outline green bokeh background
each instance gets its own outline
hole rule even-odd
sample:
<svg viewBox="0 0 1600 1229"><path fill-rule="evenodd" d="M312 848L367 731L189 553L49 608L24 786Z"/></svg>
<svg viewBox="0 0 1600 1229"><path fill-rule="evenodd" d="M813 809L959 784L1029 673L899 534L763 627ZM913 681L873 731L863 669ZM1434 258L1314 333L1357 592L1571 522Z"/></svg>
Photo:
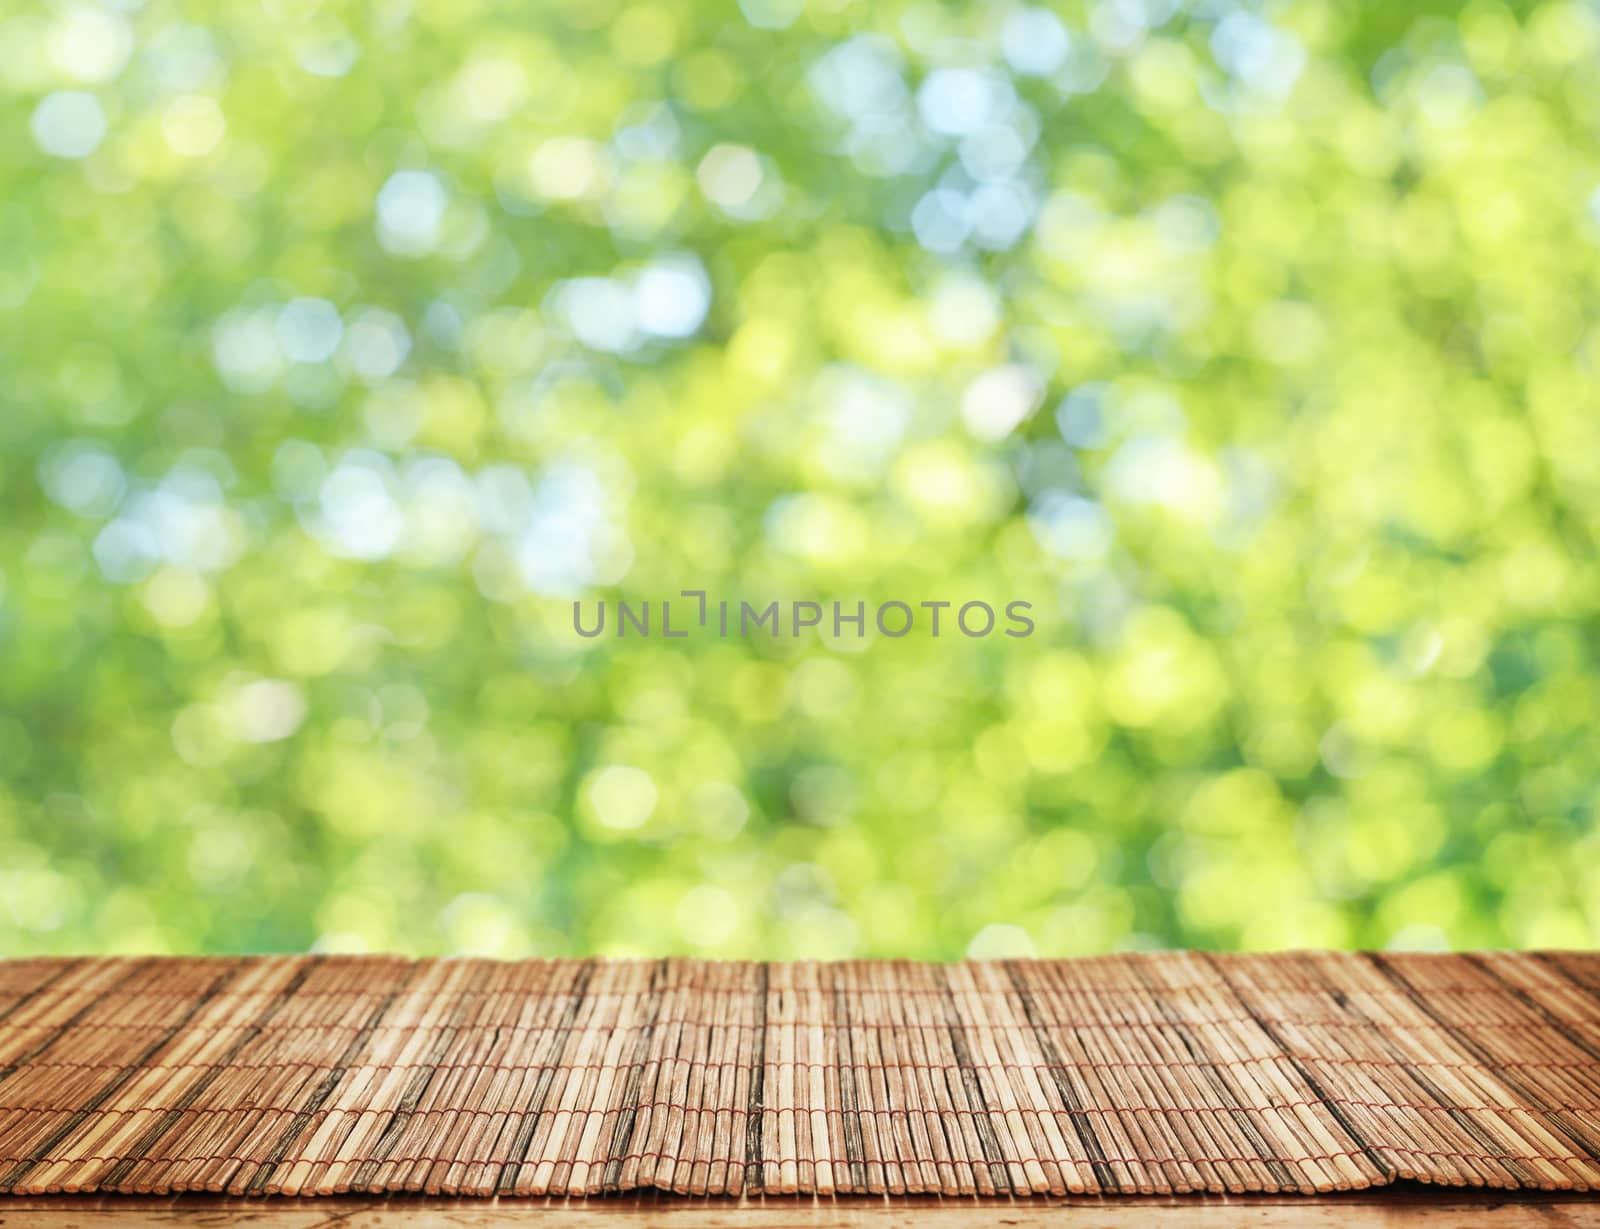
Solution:
<svg viewBox="0 0 1600 1229"><path fill-rule="evenodd" d="M849 0L424 0L12 4L0 12L0 941L5 953L302 949L770 956L1072 954L1127 947L1592 945L1599 934L1600 332L1600 5L1104 0L1055 6ZM570 600L663 600L688 587L730 600L1033 601L1033 637L579 639Z"/></svg>

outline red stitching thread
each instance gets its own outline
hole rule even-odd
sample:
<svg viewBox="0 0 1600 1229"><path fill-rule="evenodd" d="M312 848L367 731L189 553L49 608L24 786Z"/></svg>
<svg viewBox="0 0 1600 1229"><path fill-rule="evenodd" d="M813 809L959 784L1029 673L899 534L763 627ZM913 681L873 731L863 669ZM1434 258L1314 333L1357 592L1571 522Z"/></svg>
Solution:
<svg viewBox="0 0 1600 1229"><path fill-rule="evenodd" d="M988 1106L980 1109L930 1106L914 1108L763 1106L756 1114L890 1118L1001 1117L1014 1113L1045 1118L1072 1117L1106 1117L1142 1113L1162 1115L1254 1114L1335 1105L1369 1109L1443 1113L1464 1112L1508 1114L1600 1113L1600 1106L1576 1105L1509 1106L1482 1104L1426 1104L1331 1097L1265 1105L1072 1107ZM451 1117L486 1118L527 1114L586 1116L618 1114L627 1111L666 1109L713 1117L729 1114L748 1119L752 1112L744 1107L697 1104L658 1099L607 1106L572 1107L552 1106L491 1109L446 1105L404 1111L410 1118ZM301 1106L246 1104L225 1107L140 1105L126 1108L102 1108L92 1112L90 1118L123 1117L139 1114L197 1116L253 1114L301 1115ZM337 1115L354 1118L399 1116L399 1107L323 1108L306 1114L309 1120ZM80 1105L0 1105L0 1114L13 1112L34 1113L75 1113Z"/></svg>
<svg viewBox="0 0 1600 1229"><path fill-rule="evenodd" d="M589 990L577 995L569 989L550 989L547 983L532 986L510 983L488 989L465 987L453 989L412 985L401 990L396 999L492 999L499 998L589 1001L615 999L657 1000L671 994L760 998L794 995L941 999L1002 992L1011 1002L1021 1001L1018 992L1007 983L954 983L938 988L885 985L793 985L769 988L763 997L754 982L740 986L712 986L687 982L625 990ZM1029 987L1028 994L1035 1002L1066 999L1074 995L1124 997L1153 1002L1182 993L1227 998L1230 993L1216 981L1155 986L1064 983ZM1305 995L1327 999L1333 995L1325 986L1310 982L1239 986L1239 990L1255 999L1280 995ZM383 997L383 988L300 989L291 993L294 1001L346 999L369 1002ZM1425 983L1414 988L1429 995L1505 997L1504 987L1482 984L1437 986ZM134 989L115 993L107 1001L173 1002L190 1003L198 996L191 992ZM211 1002L243 1002L276 998L282 991L269 985L253 990L227 989L214 996ZM1409 990L1375 985L1348 988L1344 993L1365 998L1408 998ZM91 987L69 985L41 990L34 1001L95 995ZM1530 991L1581 993L1577 988L1553 980L1526 988ZM23 998L28 990L0 992L0 1000Z"/></svg>
<svg viewBox="0 0 1600 1229"><path fill-rule="evenodd" d="M1019 1156L995 1159L977 1158L963 1162L927 1157L895 1157L896 1164L975 1169L979 1166L1040 1164L1069 1165L1088 1168L1096 1164L1197 1166L1203 1164L1301 1165L1313 1162L1367 1157L1365 1148L1290 1157L1274 1156L1153 1156L1078 1158ZM735 1165L743 1168L749 1163L746 1156L699 1157L649 1150L616 1157L598 1156L587 1161L572 1157L529 1158L516 1163L517 1169L545 1166L606 1165L662 1158L690 1166ZM224 1154L141 1157L95 1154L83 1157L39 1160L30 1156L0 1156L0 1163L29 1162L36 1165L79 1165L126 1161L154 1161L166 1164L232 1162L243 1165L260 1165L264 1158ZM1424 1158L1489 1162L1544 1162L1589 1165L1585 1158L1574 1155L1464 1153L1450 1150L1421 1150L1374 1144L1373 1149ZM511 1158L429 1154L389 1159L379 1164L508 1164ZM778 1158L762 1157L762 1167L804 1166L813 1168L824 1163L844 1170L851 1163L846 1159ZM318 1159L307 1156L289 1156L279 1161L276 1168L281 1169L308 1162L318 1167L365 1162L366 1157Z"/></svg>
<svg viewBox="0 0 1600 1229"><path fill-rule="evenodd" d="M1000 1063L826 1062L769 1059L760 1065L763 1070L793 1068L799 1071L883 1071L916 1072L1048 1070L1213 1070L1276 1063L1313 1063L1321 1066L1475 1071L1517 1069L1600 1072L1600 1061L1515 1060L1487 1062L1452 1062L1437 1060L1403 1060L1339 1056L1320 1056L1298 1051L1206 1062L1189 1060L1157 1061L1103 1060L1051 1063L1004 1062ZM541 1072L552 1070L582 1072L621 1072L654 1065L710 1069L756 1069L756 1064L742 1059L710 1060L657 1055L638 1063L575 1063L553 1062L526 1064L466 1061L450 1062L353 1063L345 1071L472 1071ZM303 1070L324 1072L340 1069L339 1063L302 1060L282 1060L266 1062L148 1064L137 1067L140 1072L213 1070L244 1071ZM83 1062L71 1060L38 1060L19 1066L17 1073L33 1069L124 1070L132 1065L124 1062Z"/></svg>
<svg viewBox="0 0 1600 1229"><path fill-rule="evenodd" d="M1007 1023L973 1016L952 1022L807 1020L768 1019L766 1023L670 1016L622 1023L592 1020L571 1024L518 1024L479 1019L457 1024L435 1022L380 1023L369 1030L362 1024L321 1022L259 1025L249 1021L185 1025L184 1035L214 1035L237 1031L257 1031L271 1038L313 1031L320 1034L373 1032L386 1034L428 1032L536 1034L627 1033L678 1025L726 1032L763 1032L770 1037L783 1031L816 1030L838 1034L866 1031L949 1033L952 1029L982 1029L986 1031L1035 1033L1038 1029L1122 1033L1132 1030L1158 1031L1255 1025L1335 1031L1366 1032L1380 1037L1388 1031L1457 1033L1489 1031L1549 1037L1555 1026L1546 1022L1462 1021L1448 1024L1425 1020L1347 1020L1245 1015L1235 1017L1167 1019L1101 1020L1073 1019ZM63 1037L100 1032L161 1033L165 1026L159 1023L105 1022L76 1023ZM60 1027L50 1023L0 1026L0 1031L48 1033ZM1584 1028L1592 1026L1592 1017L1557 1017L1558 1022Z"/></svg>

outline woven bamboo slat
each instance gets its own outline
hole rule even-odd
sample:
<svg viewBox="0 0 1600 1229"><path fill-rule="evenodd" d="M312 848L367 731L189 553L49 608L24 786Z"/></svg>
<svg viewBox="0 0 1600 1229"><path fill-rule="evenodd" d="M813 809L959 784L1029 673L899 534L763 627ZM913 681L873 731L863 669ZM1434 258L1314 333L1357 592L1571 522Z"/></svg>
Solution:
<svg viewBox="0 0 1600 1229"><path fill-rule="evenodd" d="M152 959L46 959L0 962L0 1194L94 1193L578 1195L653 1189L684 1194L1084 1195L1351 1191L1408 1179L1443 1185L1575 1191L1600 1189L1600 955L1562 953L1213 955L1184 952L1110 956L1079 961L782 963L432 960L324 956Z"/></svg>

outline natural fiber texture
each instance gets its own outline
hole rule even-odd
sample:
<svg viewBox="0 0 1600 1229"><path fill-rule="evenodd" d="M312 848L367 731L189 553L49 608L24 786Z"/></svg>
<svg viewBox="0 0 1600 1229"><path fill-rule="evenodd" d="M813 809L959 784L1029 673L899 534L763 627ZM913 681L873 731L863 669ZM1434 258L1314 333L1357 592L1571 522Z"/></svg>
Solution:
<svg viewBox="0 0 1600 1229"><path fill-rule="evenodd" d="M515 963L319 957L18 961L0 964L0 1192L90 1191L283 1193L398 1192L573 1194L652 1187L686 1193L1331 1191L1409 1178L1446 1184L1573 1189L1600 1188L1600 956L1571 954L1218 956L1178 952L1064 962L779 964L569 961Z"/></svg>

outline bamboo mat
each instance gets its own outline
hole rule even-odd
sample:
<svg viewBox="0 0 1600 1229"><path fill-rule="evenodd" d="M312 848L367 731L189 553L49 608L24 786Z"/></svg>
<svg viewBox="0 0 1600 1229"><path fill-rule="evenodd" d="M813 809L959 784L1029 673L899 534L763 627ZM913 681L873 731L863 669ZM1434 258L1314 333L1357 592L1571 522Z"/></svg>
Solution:
<svg viewBox="0 0 1600 1229"><path fill-rule="evenodd" d="M1600 955L1545 953L1442 956L1314 953L1250 956L1166 953L1059 962L781 964L581 961L527 962L340 957L0 961L0 1193L115 1192L582 1194L649 1188L686 1193L1151 1193L1351 1190L1403 1179L1458 1185L1577 1190L1600 1189Z"/></svg>

